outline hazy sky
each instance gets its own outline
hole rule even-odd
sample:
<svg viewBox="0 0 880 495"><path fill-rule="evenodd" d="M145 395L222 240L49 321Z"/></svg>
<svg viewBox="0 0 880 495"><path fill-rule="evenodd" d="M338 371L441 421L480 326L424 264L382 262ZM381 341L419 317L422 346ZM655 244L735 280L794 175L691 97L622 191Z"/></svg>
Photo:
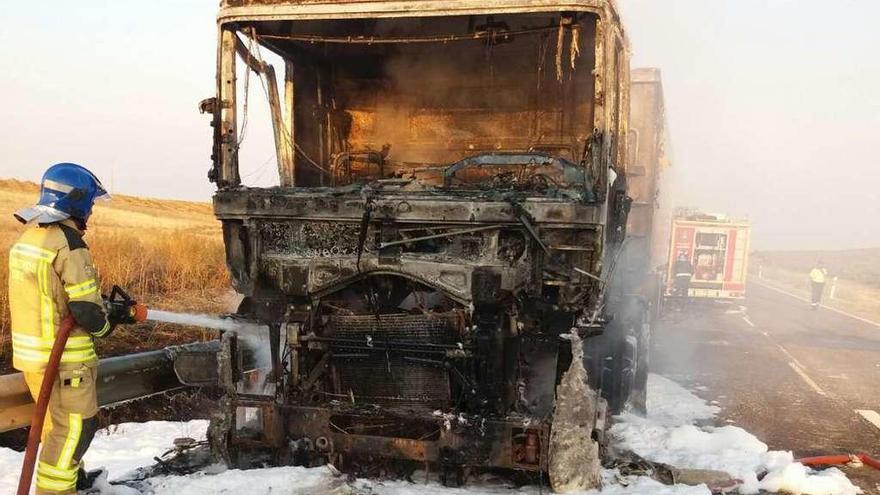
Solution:
<svg viewBox="0 0 880 495"><path fill-rule="evenodd" d="M621 0L633 52L633 66L657 66L663 71L675 166L675 191L679 204L747 216L754 222L755 248L803 248L880 246L880 158L880 59L876 52L880 44L880 1L866 0Z"/></svg>
<svg viewBox="0 0 880 495"><path fill-rule="evenodd" d="M802 248L880 246L880 176L877 152L880 129L880 35L880 1L869 0L621 0L632 44L634 66L657 66L663 71L675 164L673 188L680 204L752 218L756 248ZM206 179L211 149L209 119L196 111L197 101L213 95L216 0L97 1L77 2L46 0L37 7L27 2L0 2L0 56L3 117L0 121L0 175L37 180L48 163L73 160L91 168L116 192L160 197L208 200L213 189ZM253 145L244 173L263 170L272 148ZM248 139L263 140L257 130Z"/></svg>

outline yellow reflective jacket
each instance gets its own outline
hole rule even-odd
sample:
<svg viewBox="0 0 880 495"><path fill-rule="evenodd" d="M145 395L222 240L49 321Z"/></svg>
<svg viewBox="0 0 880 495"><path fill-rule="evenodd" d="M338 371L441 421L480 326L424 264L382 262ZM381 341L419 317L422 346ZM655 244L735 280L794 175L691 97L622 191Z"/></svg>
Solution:
<svg viewBox="0 0 880 495"><path fill-rule="evenodd" d="M813 283L821 284L825 282L826 273L826 269L822 268L813 268L810 273L810 278Z"/></svg>
<svg viewBox="0 0 880 495"><path fill-rule="evenodd" d="M9 251L9 298L13 351L13 366L20 371L39 371L45 369L59 323L72 312L76 321L62 356L62 369L86 365L95 366L97 362L93 338L107 335L112 329L106 318L100 288L100 281L89 251L73 221L68 220L59 223L29 226Z"/></svg>

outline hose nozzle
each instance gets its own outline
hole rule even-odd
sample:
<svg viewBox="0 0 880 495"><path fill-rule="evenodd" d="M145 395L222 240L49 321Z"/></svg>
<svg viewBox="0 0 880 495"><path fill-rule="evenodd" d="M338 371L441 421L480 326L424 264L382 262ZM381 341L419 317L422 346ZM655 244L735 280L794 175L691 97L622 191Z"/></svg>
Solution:
<svg viewBox="0 0 880 495"><path fill-rule="evenodd" d="M148 307L143 304L137 303L130 307L131 315L132 319L136 322L141 322L146 320L148 312Z"/></svg>
<svg viewBox="0 0 880 495"><path fill-rule="evenodd" d="M114 285L111 292L110 296L105 298L104 304L108 315L108 320L112 324L132 324L146 320L148 312L147 306L136 302L121 288Z"/></svg>

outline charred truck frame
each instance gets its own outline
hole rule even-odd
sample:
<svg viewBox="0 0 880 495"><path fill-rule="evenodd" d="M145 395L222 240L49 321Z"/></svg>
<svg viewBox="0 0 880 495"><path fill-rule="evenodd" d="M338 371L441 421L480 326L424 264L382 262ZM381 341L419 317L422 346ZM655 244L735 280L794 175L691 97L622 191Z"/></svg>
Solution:
<svg viewBox="0 0 880 495"><path fill-rule="evenodd" d="M625 180L629 77L627 43L611 0L402 0L223 0L220 12L216 97L201 102L202 111L213 114L215 211L223 226L228 265L235 289L244 296L239 314L268 323L268 334L257 344L226 334L219 354L225 413L211 424L213 450L234 464L266 462L313 464L328 461L368 475L402 466L427 466L448 483L457 483L468 468L503 468L550 475L555 488L566 488L566 458L599 466L596 445L576 455L566 431L584 433L583 444L601 440L606 412L644 404L645 304L613 275L625 243L628 203ZM261 79L270 108L279 185L257 188L243 186L239 170L243 104L240 83L247 76ZM265 347L269 356L261 370L241 372L241 355L261 352L248 347ZM588 377L590 386L561 391L567 372ZM277 80L274 63L284 67Z"/></svg>

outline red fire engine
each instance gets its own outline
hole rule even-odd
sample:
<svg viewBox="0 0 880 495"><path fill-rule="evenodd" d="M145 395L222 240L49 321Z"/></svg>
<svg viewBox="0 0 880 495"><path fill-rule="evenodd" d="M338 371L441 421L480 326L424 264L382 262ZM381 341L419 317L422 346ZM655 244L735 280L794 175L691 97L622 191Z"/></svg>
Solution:
<svg viewBox="0 0 880 495"><path fill-rule="evenodd" d="M714 299L742 299L745 295L745 289L750 236L750 225L748 221L728 219L721 215L710 215L698 213L680 213L672 221L666 283L666 296Z"/></svg>

